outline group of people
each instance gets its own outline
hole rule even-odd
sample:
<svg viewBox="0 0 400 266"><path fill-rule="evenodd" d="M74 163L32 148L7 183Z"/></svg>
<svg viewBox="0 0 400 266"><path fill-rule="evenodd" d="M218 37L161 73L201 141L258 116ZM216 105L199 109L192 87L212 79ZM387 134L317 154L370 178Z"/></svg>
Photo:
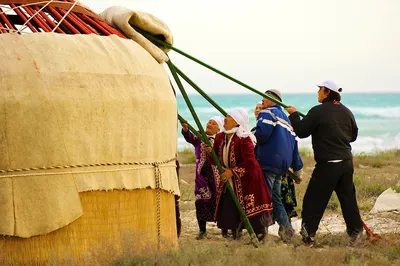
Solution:
<svg viewBox="0 0 400 266"><path fill-rule="evenodd" d="M300 232L303 242L310 246L315 245L315 235L324 212L333 191L335 191L340 202L348 233L352 241L358 239L363 230L362 223L357 204L353 176L353 166L350 142L356 141L358 130L354 117L350 110L340 103L342 90L333 81L327 81L318 85L318 100L321 104L312 108L302 120L297 109L291 106L285 109L289 114L289 118L277 102L283 102L281 91L273 89L264 92L267 96L255 107L256 125L250 130L249 117L246 111L240 108L231 110L225 118L213 117L207 123L205 132L212 145L208 146L188 129L188 125L182 123L182 133L186 141L194 145L196 158L195 197L196 214L199 227L199 233L196 238L203 239L207 236L206 225L207 221L216 221L217 225L222 231L222 236L227 238L230 229L233 239L240 239L244 225L234 199L225 185L230 182L237 199L259 240L263 240L268 232L268 227L276 221L279 225L279 236L285 242L291 242L295 234L290 219L297 215L294 210L296 202L293 180L286 174L290 170L296 177L296 183L301 183L303 165L298 149L297 137L305 138L311 135L316 165L304 196L302 211L302 227ZM219 173L216 163L210 154L213 148L224 171Z"/></svg>

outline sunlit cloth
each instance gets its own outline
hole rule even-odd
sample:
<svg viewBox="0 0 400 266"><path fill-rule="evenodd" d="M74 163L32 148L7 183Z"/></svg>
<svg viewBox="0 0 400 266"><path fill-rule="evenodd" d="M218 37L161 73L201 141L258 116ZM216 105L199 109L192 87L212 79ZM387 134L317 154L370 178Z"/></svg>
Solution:
<svg viewBox="0 0 400 266"><path fill-rule="evenodd" d="M398 190L397 192L391 188L389 188L383 192L377 199L371 211L371 213L387 212L392 211L399 211L400 209L400 194Z"/></svg>
<svg viewBox="0 0 400 266"><path fill-rule="evenodd" d="M122 7L112 6L103 11L100 16L113 26L120 30L129 38L133 40L140 45L146 50L161 64L169 60L166 54L169 50L167 47L157 46L150 41L141 34L135 30L135 27L145 31L156 36L161 36L166 43L173 44L173 39L172 34L168 26L160 19L150 14L142 12L130 10Z"/></svg>

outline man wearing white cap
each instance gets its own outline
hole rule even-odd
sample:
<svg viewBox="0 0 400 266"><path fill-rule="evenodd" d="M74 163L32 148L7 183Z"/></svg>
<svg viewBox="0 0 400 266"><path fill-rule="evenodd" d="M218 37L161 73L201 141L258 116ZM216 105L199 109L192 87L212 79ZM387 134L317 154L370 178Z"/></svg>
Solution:
<svg viewBox="0 0 400 266"><path fill-rule="evenodd" d="M219 172L216 166L211 165L207 158L206 144L189 131L187 124L181 122L182 128L182 134L187 142L191 143L195 149L196 163L195 186L195 198L196 216L199 228L199 232L196 238L198 240L203 239L207 236L206 229L206 222L214 221L214 216L216 204L216 192L219 182ZM217 133L223 130L223 118L218 116L213 116L208 122L206 126L205 131L211 143L213 143ZM223 230L222 234L225 238L227 235L227 230Z"/></svg>
<svg viewBox="0 0 400 266"><path fill-rule="evenodd" d="M301 233L303 241L310 246L314 246L314 238L324 212L333 191L335 191L339 199L347 229L347 232L351 238L351 243L358 239L363 230L362 222L360 216L356 198L355 187L353 181L353 163L350 142L354 142L357 138L358 132L357 124L351 111L340 102L341 98L342 89L330 79L317 85L319 87L318 96L318 100L321 104L313 107L301 121L297 108L293 107L289 107L285 109L290 115L289 118L297 135L301 138L305 138L311 135L316 165L304 197L302 213L302 228Z"/></svg>
<svg viewBox="0 0 400 266"><path fill-rule="evenodd" d="M264 108L258 115L255 133L257 140L257 158L263 172L266 181L271 192L274 207L273 212L274 218L279 225L279 234L282 240L289 243L293 238L294 232L287 213L281 199L281 190L282 178L287 172L290 167L295 171L295 174L301 178L303 164L299 154L297 141L291 125L288 118L279 105L267 98L263 98L262 102ZM281 102L282 96L281 92L275 89L264 92L269 96Z"/></svg>

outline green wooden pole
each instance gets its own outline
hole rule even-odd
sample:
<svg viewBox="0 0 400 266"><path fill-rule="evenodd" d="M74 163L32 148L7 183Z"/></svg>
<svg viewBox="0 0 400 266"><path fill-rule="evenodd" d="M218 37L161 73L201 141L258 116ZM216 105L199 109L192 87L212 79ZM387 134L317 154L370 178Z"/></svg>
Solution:
<svg viewBox="0 0 400 266"><path fill-rule="evenodd" d="M167 63L174 78L191 113L201 133L203 142L210 147L213 147L208 139L199 119L198 118L196 113L185 90L184 89L182 84L170 59ZM231 195L234 202L243 221L244 225L247 230L252 242L255 247L259 247L259 243L256 235L246 215L237 199L232 187L229 182L226 182L225 185ZM223 168L216 155L214 150L212 150L211 155L218 168L219 172L222 173L224 172Z"/></svg>
<svg viewBox="0 0 400 266"><path fill-rule="evenodd" d="M179 76L180 76L190 85L201 95L213 106L225 117L227 116L227 112L221 107L198 86L188 77L175 65L173 64L174 67Z"/></svg>
<svg viewBox="0 0 400 266"><path fill-rule="evenodd" d="M246 84L215 68L190 55L180 50L165 42L150 34L149 33L137 28L134 29L136 30L150 40L158 44L166 47L186 57L207 68L213 71L234 82L263 97L268 99L284 108L287 108L288 106L279 101L274 98L259 91ZM306 116L300 112L298 113L302 116Z"/></svg>
<svg viewBox="0 0 400 266"><path fill-rule="evenodd" d="M223 116L227 116L227 112L215 102L200 88L178 68L177 67L177 66L171 63L175 68L176 72L197 91L207 100L208 100L210 104L214 106ZM294 173L289 170L288 170L287 174L289 174L292 178L293 179L298 182L300 180L299 179Z"/></svg>

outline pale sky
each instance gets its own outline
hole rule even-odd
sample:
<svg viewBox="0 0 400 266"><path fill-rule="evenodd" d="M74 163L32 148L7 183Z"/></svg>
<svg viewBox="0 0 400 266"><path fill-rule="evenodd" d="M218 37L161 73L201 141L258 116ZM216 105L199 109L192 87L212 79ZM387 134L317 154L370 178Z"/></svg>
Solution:
<svg viewBox="0 0 400 266"><path fill-rule="evenodd" d="M261 91L273 88L286 92L316 92L315 84L327 79L332 79L342 86L345 93L374 92L400 92L400 0L303 0L247 0L203 0L199 1L177 0L117 0L111 1L87 0L81 2L98 13L110 6L116 5L153 14L168 24L174 36L174 46ZM174 63L206 92L235 93L247 92L245 89L171 51L169 54Z"/></svg>

